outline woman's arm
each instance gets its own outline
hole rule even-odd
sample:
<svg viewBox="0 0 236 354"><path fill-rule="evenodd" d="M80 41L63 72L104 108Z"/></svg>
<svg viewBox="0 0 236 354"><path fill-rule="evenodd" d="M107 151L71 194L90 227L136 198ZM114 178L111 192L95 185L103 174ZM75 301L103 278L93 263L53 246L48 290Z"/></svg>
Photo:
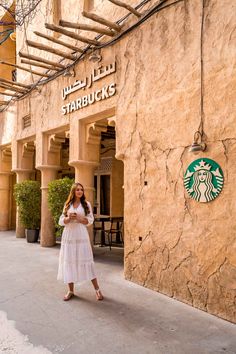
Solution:
<svg viewBox="0 0 236 354"><path fill-rule="evenodd" d="M88 225L92 225L94 221L94 218L91 205L89 202L87 202L89 210L89 212L86 216L87 222Z"/></svg>
<svg viewBox="0 0 236 354"><path fill-rule="evenodd" d="M67 217L63 214L62 214L59 219L58 225L59 223L60 226L64 226L70 222L70 217Z"/></svg>

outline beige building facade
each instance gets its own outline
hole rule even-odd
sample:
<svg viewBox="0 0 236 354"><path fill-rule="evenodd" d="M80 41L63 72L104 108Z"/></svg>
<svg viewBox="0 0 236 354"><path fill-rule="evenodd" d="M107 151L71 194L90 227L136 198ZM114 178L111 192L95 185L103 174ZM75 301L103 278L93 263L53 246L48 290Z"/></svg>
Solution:
<svg viewBox="0 0 236 354"><path fill-rule="evenodd" d="M66 21L92 23L91 19L82 16L82 11L90 11L113 22L126 18L121 23L121 32L114 37L103 36L99 41L106 43L100 50L101 60L97 62L88 59L91 53L82 57L69 70L70 76L61 75L55 70L51 72L41 68L36 70L56 76L52 80L44 77L38 84L39 76L18 70L17 81L36 86L21 99L11 102L0 114L0 199L3 206L0 211L0 229L5 230L16 227L16 237L24 237L24 231L16 215L12 191L13 183L28 179L41 180L42 196L41 231L41 245L47 247L55 245L54 227L47 203L48 182L67 175L74 177L84 185L87 198L93 203L98 215L124 216L124 275L127 279L230 321L236 322L236 191L235 187L236 167L236 127L235 106L236 98L235 65L236 37L235 24L236 4L230 0L221 1L193 0L163 2L156 12L151 12L158 2L152 1L140 2L140 17L132 14L125 18L129 11L108 1L43 1L34 21L26 28L27 39L36 41L34 31L44 32L74 46L82 46L77 40L45 29L44 22L58 24L60 18ZM224 172L224 187L217 198L208 203L202 203L190 198L184 187L184 175L189 164L199 158L208 158L217 162ZM71 65L73 61L39 49L29 48L31 54L65 65ZM197 130L202 131L202 137L207 149L195 155L188 151ZM25 32L17 31L17 53L27 51ZM97 34L77 29L70 30L93 39ZM59 48L57 44L38 38L37 42ZM105 186L106 196L101 204L101 185ZM129 4L135 8L139 3L130 0ZM72 53L69 49L63 48L63 52Z"/></svg>

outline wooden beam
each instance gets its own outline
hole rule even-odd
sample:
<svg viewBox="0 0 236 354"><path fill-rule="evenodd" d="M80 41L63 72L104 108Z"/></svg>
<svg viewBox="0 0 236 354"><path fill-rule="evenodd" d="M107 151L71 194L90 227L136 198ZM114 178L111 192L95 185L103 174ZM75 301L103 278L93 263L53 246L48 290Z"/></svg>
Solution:
<svg viewBox="0 0 236 354"><path fill-rule="evenodd" d="M63 69L66 67L60 63L51 61L40 57L29 54L23 53L24 52L19 52L19 56L24 58L36 61L41 62L57 67L61 69Z"/></svg>
<svg viewBox="0 0 236 354"><path fill-rule="evenodd" d="M37 31L34 31L34 32L37 36L41 37L58 44L66 47L76 52L78 52L82 53L83 51L83 50L79 48L68 43L66 43L63 41L56 39L53 37L42 33Z"/></svg>
<svg viewBox="0 0 236 354"><path fill-rule="evenodd" d="M118 6L126 8L128 11L132 12L135 16L140 17L141 17L141 13L136 10L136 9L131 6L127 4L122 1L118 0L107 0L114 4Z"/></svg>
<svg viewBox="0 0 236 354"><path fill-rule="evenodd" d="M14 85L15 86L17 86L25 88L29 88L32 86L30 85L23 84L18 82L5 79L0 77L0 82L3 82Z"/></svg>
<svg viewBox="0 0 236 354"><path fill-rule="evenodd" d="M54 31L65 35L69 37L73 38L85 43L93 45L100 45L101 43L99 41L90 39L87 38L79 35L71 31L66 30L62 27L46 23L45 22L45 26L46 28Z"/></svg>
<svg viewBox="0 0 236 354"><path fill-rule="evenodd" d="M43 44L28 40L26 40L26 44L30 47L33 47L43 51L50 52L54 54L71 60L73 61L77 58L74 55L67 53L64 52L46 45L43 45Z"/></svg>
<svg viewBox="0 0 236 354"><path fill-rule="evenodd" d="M0 105L6 105L10 102L8 101L1 101L0 99Z"/></svg>
<svg viewBox="0 0 236 354"><path fill-rule="evenodd" d="M84 11L83 10L82 15L85 17L90 19L94 21L102 24L108 27L113 29L117 32L120 32L121 30L121 26L113 22L107 20L93 13L88 12Z"/></svg>
<svg viewBox="0 0 236 354"><path fill-rule="evenodd" d="M22 89L11 86L7 85L9 84L0 83L0 87L4 89L16 92L22 93L26 93L26 91Z"/></svg>
<svg viewBox="0 0 236 354"><path fill-rule="evenodd" d="M83 30L96 32L101 34L106 35L113 37L115 34L114 32L108 29L96 26L91 26L93 25L75 23L70 22L62 20L60 20L59 23L60 26L65 27L77 29Z"/></svg>
<svg viewBox="0 0 236 354"><path fill-rule="evenodd" d="M60 69L58 68L53 67L55 66L50 66L50 65L37 62L29 60L23 59L21 59L21 63L26 64L30 64L28 65L40 67L50 70L59 71Z"/></svg>
<svg viewBox="0 0 236 354"><path fill-rule="evenodd" d="M9 94L4 92L0 92L0 95L11 96L11 97L15 97L19 98L21 96L14 94Z"/></svg>
<svg viewBox="0 0 236 354"><path fill-rule="evenodd" d="M21 70L29 72L35 75L37 75L43 77L49 77L51 76L45 73L36 72L32 70L26 68L15 64L13 64L6 62L1 61L0 63L2 63L2 64L15 67Z"/></svg>

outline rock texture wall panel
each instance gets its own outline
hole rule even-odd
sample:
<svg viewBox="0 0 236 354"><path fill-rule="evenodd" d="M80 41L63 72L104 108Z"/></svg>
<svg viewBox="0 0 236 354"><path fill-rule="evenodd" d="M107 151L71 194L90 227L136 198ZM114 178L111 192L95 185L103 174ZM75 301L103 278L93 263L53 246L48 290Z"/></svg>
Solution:
<svg viewBox="0 0 236 354"><path fill-rule="evenodd" d="M122 131L122 138L117 141L119 151L125 154L125 213L126 217L125 242L125 274L126 278L185 302L206 311L234 322L236 321L236 255L235 230L236 194L234 181L236 172L235 157L236 152L235 111L235 16L236 4L226 0L223 7L221 1L205 1L204 12L201 1L184 1L158 13L123 42L125 52L121 60L120 93L117 106L118 133ZM188 165L195 159L204 156L217 161L223 169L225 177L225 185L220 197L209 203L199 203L189 198L183 186L183 175ZM208 147L206 152L195 156L188 153L188 147L192 142L193 134L201 124L203 125L204 137ZM201 100L201 30L202 12L203 18L202 52L203 64L202 88L204 96L202 123L200 114Z"/></svg>

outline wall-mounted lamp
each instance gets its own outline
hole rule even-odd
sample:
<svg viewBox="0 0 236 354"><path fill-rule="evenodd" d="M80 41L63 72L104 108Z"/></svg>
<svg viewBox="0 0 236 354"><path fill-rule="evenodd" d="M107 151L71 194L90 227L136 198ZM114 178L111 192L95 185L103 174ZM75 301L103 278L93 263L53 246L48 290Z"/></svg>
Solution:
<svg viewBox="0 0 236 354"><path fill-rule="evenodd" d="M11 40L15 42L16 40L16 32L15 31L11 33L10 36Z"/></svg>
<svg viewBox="0 0 236 354"><path fill-rule="evenodd" d="M99 50L94 50L89 57L89 60L95 63L96 62L100 62L102 59L102 57Z"/></svg>
<svg viewBox="0 0 236 354"><path fill-rule="evenodd" d="M63 74L64 77L69 77L73 76L74 77L75 76L75 72L74 68L66 68Z"/></svg>
<svg viewBox="0 0 236 354"><path fill-rule="evenodd" d="M202 142L202 134L198 131L197 130L194 134L194 141L188 151L190 152L197 153L201 151L205 151L206 148L206 144Z"/></svg>

